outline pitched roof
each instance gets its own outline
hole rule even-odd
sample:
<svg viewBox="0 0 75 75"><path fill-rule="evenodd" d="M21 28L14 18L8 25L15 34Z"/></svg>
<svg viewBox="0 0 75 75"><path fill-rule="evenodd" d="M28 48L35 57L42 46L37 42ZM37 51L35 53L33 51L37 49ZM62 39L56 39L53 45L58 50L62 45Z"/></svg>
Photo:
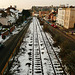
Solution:
<svg viewBox="0 0 75 75"><path fill-rule="evenodd" d="M16 8L11 6L6 9L7 11L11 9L16 10Z"/></svg>
<svg viewBox="0 0 75 75"><path fill-rule="evenodd" d="M2 17L6 17L7 15L7 14L4 10L0 10L0 16Z"/></svg>

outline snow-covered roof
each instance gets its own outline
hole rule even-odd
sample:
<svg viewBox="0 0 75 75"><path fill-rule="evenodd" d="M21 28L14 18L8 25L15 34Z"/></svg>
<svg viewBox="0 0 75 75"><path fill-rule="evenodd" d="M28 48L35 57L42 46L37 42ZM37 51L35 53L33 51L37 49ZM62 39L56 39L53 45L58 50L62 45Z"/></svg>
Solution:
<svg viewBox="0 0 75 75"><path fill-rule="evenodd" d="M9 10L14 13L15 13L15 10L11 9Z"/></svg>
<svg viewBox="0 0 75 75"><path fill-rule="evenodd" d="M3 14L1 13L0 13L1 16Z"/></svg>

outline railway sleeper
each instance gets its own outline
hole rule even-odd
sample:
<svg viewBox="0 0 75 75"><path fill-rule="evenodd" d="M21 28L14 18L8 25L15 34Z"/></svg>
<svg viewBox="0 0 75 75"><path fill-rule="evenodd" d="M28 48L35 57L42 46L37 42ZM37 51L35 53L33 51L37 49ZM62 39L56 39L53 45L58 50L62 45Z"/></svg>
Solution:
<svg viewBox="0 0 75 75"><path fill-rule="evenodd" d="M42 73L42 72L38 70L39 71L35 71L35 73Z"/></svg>

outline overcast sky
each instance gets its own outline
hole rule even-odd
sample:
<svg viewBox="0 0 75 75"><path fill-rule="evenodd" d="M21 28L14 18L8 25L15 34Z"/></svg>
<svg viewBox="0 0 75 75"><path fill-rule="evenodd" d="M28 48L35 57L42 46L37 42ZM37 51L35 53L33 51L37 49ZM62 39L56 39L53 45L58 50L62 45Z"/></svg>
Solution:
<svg viewBox="0 0 75 75"><path fill-rule="evenodd" d="M5 8L11 5L14 5L12 6L16 5L18 9L29 9L33 6L44 6L57 5L64 4L75 5L75 0L0 0L0 8Z"/></svg>

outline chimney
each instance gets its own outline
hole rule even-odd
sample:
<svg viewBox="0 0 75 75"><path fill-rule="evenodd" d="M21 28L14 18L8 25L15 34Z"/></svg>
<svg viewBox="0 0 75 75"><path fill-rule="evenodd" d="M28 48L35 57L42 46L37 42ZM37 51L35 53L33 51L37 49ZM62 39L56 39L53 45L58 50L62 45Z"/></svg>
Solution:
<svg viewBox="0 0 75 75"><path fill-rule="evenodd" d="M10 5L10 8L12 8L12 5Z"/></svg>
<svg viewBox="0 0 75 75"><path fill-rule="evenodd" d="M17 7L15 4L14 6L15 10Z"/></svg>

